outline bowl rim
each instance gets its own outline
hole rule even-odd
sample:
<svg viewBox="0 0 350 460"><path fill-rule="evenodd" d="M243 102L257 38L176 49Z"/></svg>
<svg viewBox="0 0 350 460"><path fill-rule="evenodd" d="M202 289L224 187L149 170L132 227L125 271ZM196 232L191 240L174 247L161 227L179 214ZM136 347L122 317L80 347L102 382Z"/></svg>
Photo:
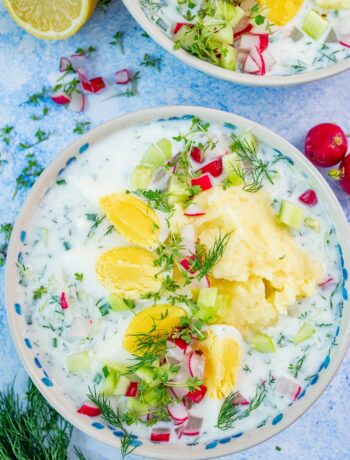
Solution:
<svg viewBox="0 0 350 460"><path fill-rule="evenodd" d="M23 365L31 378L45 398L56 410L74 426L97 440L115 447L120 447L120 441L106 430L96 430L90 423L91 419L81 418L66 405L57 394L45 385L40 378L23 339L23 331L18 325L18 317L13 307L18 300L17 293L18 289L17 256L21 246L21 234L32 211L42 200L48 188L56 178L58 172L72 155L76 155L81 147L88 143L96 143L113 133L128 126L185 116L189 114L221 123L230 122L244 129L252 128L259 138L290 156L302 169L307 171L310 180L325 198L332 215L337 216L335 226L338 232L347 236L341 237L345 260L350 262L350 228L342 209L330 186L316 169L294 146L267 128L245 118L220 110L195 106L167 106L142 110L118 117L100 125L82 136L63 149L47 167L29 192L15 223L9 244L5 277L5 298L8 323L14 344ZM170 460L177 460L181 457L189 460L214 458L219 456L230 455L255 446L271 438L295 422L304 412L310 408L327 387L340 365L350 343L350 320L346 324L344 314L340 335L343 339L333 354L331 364L320 375L317 385L308 392L308 396L294 403L288 410L288 414L276 425L265 426L257 430L252 430L233 442L220 444L214 449L207 450L202 443L191 449L186 445L176 445L176 449L169 448L174 444L156 446L149 441L142 438L143 443L134 453L151 458ZM350 289L350 278L345 285ZM347 303L350 317L350 300Z"/></svg>
<svg viewBox="0 0 350 460"><path fill-rule="evenodd" d="M350 69L350 59L344 60L337 63L320 69L287 76L256 76L229 70L223 68L202 60L194 56L182 49L174 50L174 41L170 38L154 23L147 17L140 5L138 0L122 0L126 8L136 21L152 38L157 43L168 52L189 66L215 78L246 86L261 87L284 87L317 81L331 77L346 71Z"/></svg>

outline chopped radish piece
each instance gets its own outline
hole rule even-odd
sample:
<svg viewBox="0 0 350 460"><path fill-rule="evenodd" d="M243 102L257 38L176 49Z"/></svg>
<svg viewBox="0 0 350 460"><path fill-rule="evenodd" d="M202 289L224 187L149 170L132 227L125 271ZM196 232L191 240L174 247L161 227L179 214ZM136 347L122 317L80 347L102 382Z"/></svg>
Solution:
<svg viewBox="0 0 350 460"><path fill-rule="evenodd" d="M197 207L195 204L191 204L185 209L184 214L185 216L192 217L196 217L205 215L205 212Z"/></svg>
<svg viewBox="0 0 350 460"><path fill-rule="evenodd" d="M190 346L185 340L180 337L176 338L171 337L169 340L174 344L176 345L176 347L180 349L184 354L189 351Z"/></svg>
<svg viewBox="0 0 350 460"><path fill-rule="evenodd" d="M90 401L86 402L77 410L78 413L89 416L90 417L94 417L100 415L101 413L100 409Z"/></svg>
<svg viewBox="0 0 350 460"><path fill-rule="evenodd" d="M249 23L249 20L248 15L241 20L235 28L234 31L234 38L235 40L242 36L242 35L247 33L251 31L253 29L253 25Z"/></svg>
<svg viewBox="0 0 350 460"><path fill-rule="evenodd" d="M210 286L210 281L208 277L209 276L205 276L199 280L197 279L193 279L191 282L191 283L190 287L194 289L197 288L209 288Z"/></svg>
<svg viewBox="0 0 350 460"><path fill-rule="evenodd" d="M251 56L252 55L248 55L245 62L244 67L244 69L243 69L245 73L253 74L255 75L259 73L259 67L257 63L255 62Z"/></svg>
<svg viewBox="0 0 350 460"><path fill-rule="evenodd" d="M295 401L299 395L301 391L301 386L297 383L283 376L280 377L276 379L276 390L284 396L291 400L291 401Z"/></svg>
<svg viewBox="0 0 350 460"><path fill-rule="evenodd" d="M212 175L214 177L219 177L222 173L223 170L223 166L222 157L219 157L204 166L197 171L195 172L200 172L203 174L208 173Z"/></svg>
<svg viewBox="0 0 350 460"><path fill-rule="evenodd" d="M170 440L170 429L168 428L153 428L151 434L150 438L151 442L169 442Z"/></svg>
<svg viewBox="0 0 350 460"><path fill-rule="evenodd" d="M189 436L198 436L200 433L201 428L203 423L203 419L202 418L191 415L188 420L182 431L182 435Z"/></svg>
<svg viewBox="0 0 350 460"><path fill-rule="evenodd" d="M185 258L180 261L180 264L185 270L191 272L189 273L194 273L193 269L191 269L191 261L195 260L194 259L194 256L190 256Z"/></svg>
<svg viewBox="0 0 350 460"><path fill-rule="evenodd" d="M335 280L331 277L329 278L323 282L318 285L321 287L323 287L329 284Z"/></svg>
<svg viewBox="0 0 350 460"><path fill-rule="evenodd" d="M299 195L299 200L305 204L309 206L315 206L318 202L318 200L316 192L313 190L309 189L300 196Z"/></svg>
<svg viewBox="0 0 350 460"><path fill-rule="evenodd" d="M130 73L128 69L124 69L117 71L115 74L115 83L118 84L127 84L131 81L131 77Z"/></svg>
<svg viewBox="0 0 350 460"><path fill-rule="evenodd" d="M188 389L187 387L179 386L174 386L172 387L171 388L171 392L176 399L181 399L188 394ZM189 376L185 377L188 378Z"/></svg>
<svg viewBox="0 0 350 460"><path fill-rule="evenodd" d="M176 424L184 423L188 420L189 416L186 408L183 402L181 401L182 402L174 403L172 404L167 406L167 411L170 416L173 420L175 420Z"/></svg>
<svg viewBox="0 0 350 460"><path fill-rule="evenodd" d="M66 296L67 295L63 292L62 291L60 298L60 305L62 309L67 309L69 306Z"/></svg>
<svg viewBox="0 0 350 460"><path fill-rule="evenodd" d="M171 364L177 364L182 361L187 348L186 346L186 349L182 349L176 346L173 340L170 339L167 343L167 358Z"/></svg>
<svg viewBox="0 0 350 460"><path fill-rule="evenodd" d="M277 62L273 55L267 50L265 50L262 54L265 64L265 68L266 72L269 72L276 63Z"/></svg>
<svg viewBox="0 0 350 460"><path fill-rule="evenodd" d="M249 54L248 52L240 51L239 51L237 55L237 63L242 66L244 66L245 63Z"/></svg>
<svg viewBox="0 0 350 460"><path fill-rule="evenodd" d="M84 111L85 107L85 94L84 96L81 92L77 92L77 91L72 93L71 100L68 106L68 109L75 112L80 112Z"/></svg>
<svg viewBox="0 0 350 460"><path fill-rule="evenodd" d="M191 158L198 163L203 163L205 158L201 150L197 147L193 147L191 151Z"/></svg>
<svg viewBox="0 0 350 460"><path fill-rule="evenodd" d="M200 186L203 192L204 191L210 189L213 187L211 180L208 174L205 174L197 178L192 179L191 181L191 185L194 186Z"/></svg>
<svg viewBox="0 0 350 460"><path fill-rule="evenodd" d="M90 334L93 324L92 320L86 318L82 318L78 317L76 319L75 317L70 328L69 333L71 337L85 338L86 337Z"/></svg>
<svg viewBox="0 0 350 460"><path fill-rule="evenodd" d="M174 27L173 32L174 35L178 33L184 26L192 28L193 26L193 24L187 23L177 22L179 23L176 23Z"/></svg>
<svg viewBox="0 0 350 460"><path fill-rule="evenodd" d="M204 374L204 369L205 359L204 355L199 353L195 351L195 352L190 353L188 363L190 375L193 377L197 377L198 379L202 379Z"/></svg>
<svg viewBox="0 0 350 460"><path fill-rule="evenodd" d="M138 388L138 382L130 382L130 383L125 393L125 396L128 397L135 397L137 396Z"/></svg>
<svg viewBox="0 0 350 460"><path fill-rule="evenodd" d="M261 52L265 51L268 47L269 43L269 36L267 33L261 34L255 34L252 33L248 34L242 34L241 39L239 47L242 50L249 51L254 47L255 47Z"/></svg>
<svg viewBox="0 0 350 460"><path fill-rule="evenodd" d="M106 85L102 77L95 77L94 79L88 80L84 78L82 80L82 88L87 92L95 94L100 92L106 88Z"/></svg>
<svg viewBox="0 0 350 460"><path fill-rule="evenodd" d="M63 57L60 58L59 70L60 72L64 72L70 67L71 63L67 58Z"/></svg>
<svg viewBox="0 0 350 460"><path fill-rule="evenodd" d="M59 90L51 96L51 98L56 104L63 105L70 103L71 99L69 95L63 91L61 90Z"/></svg>
<svg viewBox="0 0 350 460"><path fill-rule="evenodd" d="M181 236L183 244L183 248L182 253L183 255L194 254L196 249L196 240L195 229L193 225L187 225L185 226L184 226L181 232Z"/></svg>
<svg viewBox="0 0 350 460"><path fill-rule="evenodd" d="M197 389L191 391L185 396L187 397L193 402L198 404L199 403L201 402L205 395L207 391L207 390L206 386L202 385L199 385L201 386Z"/></svg>
<svg viewBox="0 0 350 460"><path fill-rule="evenodd" d="M248 400L243 397L239 392L233 401L233 404L236 405L248 405L250 404Z"/></svg>
<svg viewBox="0 0 350 460"><path fill-rule="evenodd" d="M343 37L341 41L339 43L343 46L350 48L350 35L347 37Z"/></svg>
<svg viewBox="0 0 350 460"><path fill-rule="evenodd" d="M259 72L257 73L260 75L264 75L266 72L265 62L262 55L260 51L257 47L253 47L250 52L250 55L252 58L257 64L259 68Z"/></svg>

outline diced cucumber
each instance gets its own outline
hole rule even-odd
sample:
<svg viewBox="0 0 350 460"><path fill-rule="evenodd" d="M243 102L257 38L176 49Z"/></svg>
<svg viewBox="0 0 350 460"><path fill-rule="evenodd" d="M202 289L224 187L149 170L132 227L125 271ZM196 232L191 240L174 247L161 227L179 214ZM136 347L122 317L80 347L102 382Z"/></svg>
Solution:
<svg viewBox="0 0 350 460"><path fill-rule="evenodd" d="M147 404L154 407L159 405L159 390L158 392L156 388L150 388L143 393L143 402Z"/></svg>
<svg viewBox="0 0 350 460"><path fill-rule="evenodd" d="M223 27L218 29L214 34L214 39L221 43L226 44L232 44L233 42L233 29L231 25L227 24L227 25Z"/></svg>
<svg viewBox="0 0 350 460"><path fill-rule="evenodd" d="M307 217L304 221L307 226L312 229L318 233L319 233L321 229L321 225L319 220L315 219L316 218Z"/></svg>
<svg viewBox="0 0 350 460"><path fill-rule="evenodd" d="M218 292L218 288L212 287L214 288L202 288L200 289L198 298L197 302L200 307L213 307L215 306Z"/></svg>
<svg viewBox="0 0 350 460"><path fill-rule="evenodd" d="M125 395L130 383L130 381L126 376L122 375L120 375L117 381L113 394L116 395L124 396Z"/></svg>
<svg viewBox="0 0 350 460"><path fill-rule="evenodd" d="M175 42L179 42L182 48L187 49L188 49L192 46L196 39L196 35L199 33L196 30L188 26L182 26L180 30L175 34L174 39L175 37Z"/></svg>
<svg viewBox="0 0 350 460"><path fill-rule="evenodd" d="M228 1L219 0L216 4L216 8L215 17L225 20L230 23L233 27L237 25L246 14L244 10L238 6L234 6L233 4L226 2Z"/></svg>
<svg viewBox="0 0 350 460"><path fill-rule="evenodd" d="M144 367L140 367L135 373L139 378L147 383L151 383L154 379L154 374L152 368Z"/></svg>
<svg viewBox="0 0 350 460"><path fill-rule="evenodd" d="M209 322L213 321L216 315L216 311L217 311L216 307L204 307L204 306L200 308L198 312L195 313L195 317L201 321L205 322Z"/></svg>
<svg viewBox="0 0 350 460"><path fill-rule="evenodd" d="M170 141L166 138L162 138L157 142L149 146L145 154L142 159L142 163L148 165L158 167L164 165L172 156L172 145Z"/></svg>
<svg viewBox="0 0 350 460"><path fill-rule="evenodd" d="M226 69L231 70L236 70L236 57L237 53L235 49L235 48L232 47L234 46L226 45L221 48L220 66Z"/></svg>
<svg viewBox="0 0 350 460"><path fill-rule="evenodd" d="M315 333L316 329L309 324L310 323L305 322L300 328L297 333L293 340L294 343L300 343L308 339Z"/></svg>
<svg viewBox="0 0 350 460"><path fill-rule="evenodd" d="M146 165L137 165L134 170L132 174L131 181L133 188L138 189L147 189L152 179L154 168L150 166Z"/></svg>
<svg viewBox="0 0 350 460"><path fill-rule="evenodd" d="M131 397L132 398L128 398L127 405L127 409L137 414L141 415L145 415L149 412L150 408L148 404L140 402L140 401L135 398Z"/></svg>
<svg viewBox="0 0 350 460"><path fill-rule="evenodd" d="M271 337L261 332L256 332L250 337L249 342L252 347L256 350L261 353L272 353L276 351L276 349L273 341Z"/></svg>
<svg viewBox="0 0 350 460"><path fill-rule="evenodd" d="M318 40L328 28L330 24L328 20L324 17L317 11L312 9L307 14L305 18L302 26L302 30L312 38Z"/></svg>
<svg viewBox="0 0 350 460"><path fill-rule="evenodd" d="M118 296L115 294L110 294L107 299L108 302L110 306L113 311L124 311L128 310L128 306L127 305L122 298Z"/></svg>
<svg viewBox="0 0 350 460"><path fill-rule="evenodd" d="M114 370L117 375L123 374L127 372L127 366L123 364L115 362L105 362L105 363L110 369Z"/></svg>
<svg viewBox="0 0 350 460"><path fill-rule="evenodd" d="M229 176L231 174L239 167L241 163L239 158L236 153L230 153L222 156L223 168L223 170L225 174L225 176Z"/></svg>
<svg viewBox="0 0 350 460"><path fill-rule="evenodd" d="M89 353L88 351L83 351L67 356L66 360L66 364L69 372L72 373L77 373L87 371L90 369L90 365L91 365Z"/></svg>
<svg viewBox="0 0 350 460"><path fill-rule="evenodd" d="M186 202L188 200L189 194L186 183L181 181L178 177L174 176L172 176L170 180L170 182L168 192L168 200L169 204L182 203Z"/></svg>
<svg viewBox="0 0 350 460"><path fill-rule="evenodd" d="M300 229L303 225L304 221L304 210L300 207L288 201L282 200L281 206L279 214L279 218L281 222L287 225L292 228L296 229Z"/></svg>
<svg viewBox="0 0 350 460"><path fill-rule="evenodd" d="M113 369L109 369L109 373L107 377L105 377L100 387L99 392L104 395L108 397L112 395L115 389L117 381L116 378L116 374L114 370Z"/></svg>

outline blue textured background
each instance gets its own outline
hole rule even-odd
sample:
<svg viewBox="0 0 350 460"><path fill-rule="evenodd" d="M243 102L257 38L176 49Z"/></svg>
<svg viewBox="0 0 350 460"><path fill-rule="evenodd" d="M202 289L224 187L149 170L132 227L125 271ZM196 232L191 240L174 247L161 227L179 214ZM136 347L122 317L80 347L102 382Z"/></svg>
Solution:
<svg viewBox="0 0 350 460"><path fill-rule="evenodd" d="M6 124L15 125L9 148L0 141L0 159L5 159L9 162L0 166L0 223L13 222L26 195L22 192L12 199L16 178L25 164L25 152L18 147L19 142L32 143L37 127L51 132L50 138L32 150L44 167L59 153L62 148L76 137L72 132L76 120L89 121L93 127L113 117L131 111L153 106L188 104L208 106L225 110L250 118L270 128L301 148L306 130L318 122L331 121L340 124L350 133L350 72L346 73L322 82L285 89L257 89L242 87L215 80L187 67L162 51L155 43L141 35L142 31L130 16L120 0L114 0L106 12L98 11L84 28L71 39L61 42L46 42L38 40L23 32L12 20L1 3L0 12L0 128ZM348 355L330 386L313 408L289 429L262 445L234 457L235 460L281 459L286 460L350 460L350 433L349 424L350 402L350 355ZM98 75L112 75L113 71L126 67L141 72L138 95L132 98L120 97L101 103L99 97L90 97L88 110L82 114L74 114L49 102L50 114L42 122L30 121L30 114L40 111L28 105L21 105L29 95L54 82L60 56L69 55L78 47L83 47L93 44L98 49L92 63ZM0 372L0 387L3 388L17 376L17 385L22 388L26 379L26 374L17 356L8 329L3 302L3 269L0 269L0 292L1 298L0 321L0 349L2 358ZM119 452L96 442L75 431L74 442L78 443L91 460L120 459ZM125 56L121 55L109 42L118 29L125 33ZM161 71L139 66L145 53L161 58ZM344 195L336 184L332 184L347 214L350 220L350 198Z"/></svg>

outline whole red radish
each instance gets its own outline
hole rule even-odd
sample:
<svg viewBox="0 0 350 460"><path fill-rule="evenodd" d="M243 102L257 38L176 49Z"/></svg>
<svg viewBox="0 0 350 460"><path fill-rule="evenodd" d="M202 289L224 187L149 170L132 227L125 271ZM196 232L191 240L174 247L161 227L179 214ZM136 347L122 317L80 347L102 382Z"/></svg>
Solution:
<svg viewBox="0 0 350 460"><path fill-rule="evenodd" d="M332 170L329 172L329 176L334 179L339 180L339 182L342 188L346 193L350 195L350 154L343 159L343 160L339 167L339 170Z"/></svg>
<svg viewBox="0 0 350 460"><path fill-rule="evenodd" d="M305 154L310 161L315 165L321 167L328 167L333 166L340 162L346 154L348 147L348 142L347 137L342 129L338 125L330 123L322 123L312 128L307 134L305 142Z"/></svg>

